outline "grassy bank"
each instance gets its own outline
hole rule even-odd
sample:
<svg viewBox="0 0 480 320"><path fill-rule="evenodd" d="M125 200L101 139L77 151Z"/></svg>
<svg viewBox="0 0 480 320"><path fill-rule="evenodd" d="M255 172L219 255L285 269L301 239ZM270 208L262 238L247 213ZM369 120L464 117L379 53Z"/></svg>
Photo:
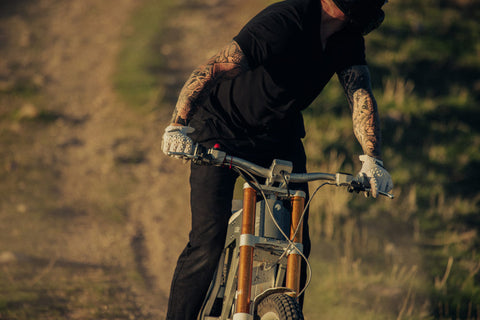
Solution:
<svg viewBox="0 0 480 320"><path fill-rule="evenodd" d="M420 318L475 319L480 316L480 286L478 246L480 186L480 144L478 103L480 95L479 5L472 1L390 2L387 6L387 19L380 29L367 37L367 48L376 97L380 108L384 145L384 161L394 180L396 200L373 201L339 195L333 191L320 198L315 208L322 215L312 218L319 248L312 258L321 268L311 290L314 296L334 297L330 306L322 306L322 312L313 311L318 299L312 298L308 307L312 314L337 314L328 318L349 319L351 314L342 310L345 305L367 319L415 319ZM357 155L361 152L352 135L350 116L339 85L333 82L306 115L309 131L306 142L311 161L310 168L323 168L333 159L341 170L354 171L360 169Z"/></svg>

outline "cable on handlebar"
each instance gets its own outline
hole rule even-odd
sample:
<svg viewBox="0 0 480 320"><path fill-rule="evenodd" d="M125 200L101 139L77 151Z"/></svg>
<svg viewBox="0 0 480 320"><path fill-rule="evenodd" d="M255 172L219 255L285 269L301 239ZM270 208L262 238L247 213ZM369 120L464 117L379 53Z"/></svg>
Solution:
<svg viewBox="0 0 480 320"><path fill-rule="evenodd" d="M249 185L251 187L258 193L261 191L260 183L258 181L253 175L249 173L249 172L237 167L230 167L228 168L232 169L238 173ZM248 178L247 176L248 174Z"/></svg>
<svg viewBox="0 0 480 320"><path fill-rule="evenodd" d="M284 173L283 172L282 170L281 175L284 181L285 187L287 190L287 196L289 197L291 196L290 189L288 186L288 182L286 177Z"/></svg>

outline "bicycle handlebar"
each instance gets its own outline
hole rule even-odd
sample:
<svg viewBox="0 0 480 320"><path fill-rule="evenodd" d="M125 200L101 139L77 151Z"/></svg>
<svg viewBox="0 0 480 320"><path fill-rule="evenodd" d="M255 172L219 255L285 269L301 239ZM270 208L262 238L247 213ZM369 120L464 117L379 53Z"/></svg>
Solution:
<svg viewBox="0 0 480 320"><path fill-rule="evenodd" d="M363 178L354 178L351 174L341 173L334 173L336 174L318 172L310 173L292 173L293 164L289 161L274 159L270 168L265 168L250 162L244 159L228 155L224 152L215 147L208 149L196 143L192 154L173 152L167 153L172 156L179 156L185 159L191 160L193 163L201 165L208 165L237 167L246 171L256 176L261 177L266 179L266 184L271 185L274 183L289 183L287 182L302 183L321 180L333 181L336 186L347 186L349 192L370 192L370 186L367 180ZM392 194L380 191L378 193L391 199L395 198Z"/></svg>

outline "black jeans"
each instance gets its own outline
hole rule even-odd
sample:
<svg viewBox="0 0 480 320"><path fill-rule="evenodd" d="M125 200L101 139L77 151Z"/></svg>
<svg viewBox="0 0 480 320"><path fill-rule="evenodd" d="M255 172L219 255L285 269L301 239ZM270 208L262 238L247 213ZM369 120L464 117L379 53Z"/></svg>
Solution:
<svg viewBox="0 0 480 320"><path fill-rule="evenodd" d="M231 205L237 173L231 169L223 167L201 166L192 164L190 180L191 191L192 229L189 235L189 242L179 257L172 282L168 307L167 320L196 320L208 289L224 245L228 222L231 211ZM254 156L248 160L264 166L269 166L273 158L288 160L294 162L294 172L305 172L305 153L300 140L279 147L278 151L269 157L263 157L259 158ZM308 258L310 250L310 243L307 220L308 214L304 221L304 252ZM304 184L292 185L292 189L303 190L308 194L308 186ZM305 278L305 266L303 267L303 278ZM301 280L305 284L305 279Z"/></svg>

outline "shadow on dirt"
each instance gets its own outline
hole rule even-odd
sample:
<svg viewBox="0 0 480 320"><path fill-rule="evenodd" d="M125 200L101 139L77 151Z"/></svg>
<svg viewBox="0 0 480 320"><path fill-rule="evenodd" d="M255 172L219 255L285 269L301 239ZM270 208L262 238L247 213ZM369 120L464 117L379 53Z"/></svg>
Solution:
<svg viewBox="0 0 480 320"><path fill-rule="evenodd" d="M0 19L3 18L18 14L22 14L24 12L24 8L30 3L34 1L31 0L4 0L0 2Z"/></svg>

